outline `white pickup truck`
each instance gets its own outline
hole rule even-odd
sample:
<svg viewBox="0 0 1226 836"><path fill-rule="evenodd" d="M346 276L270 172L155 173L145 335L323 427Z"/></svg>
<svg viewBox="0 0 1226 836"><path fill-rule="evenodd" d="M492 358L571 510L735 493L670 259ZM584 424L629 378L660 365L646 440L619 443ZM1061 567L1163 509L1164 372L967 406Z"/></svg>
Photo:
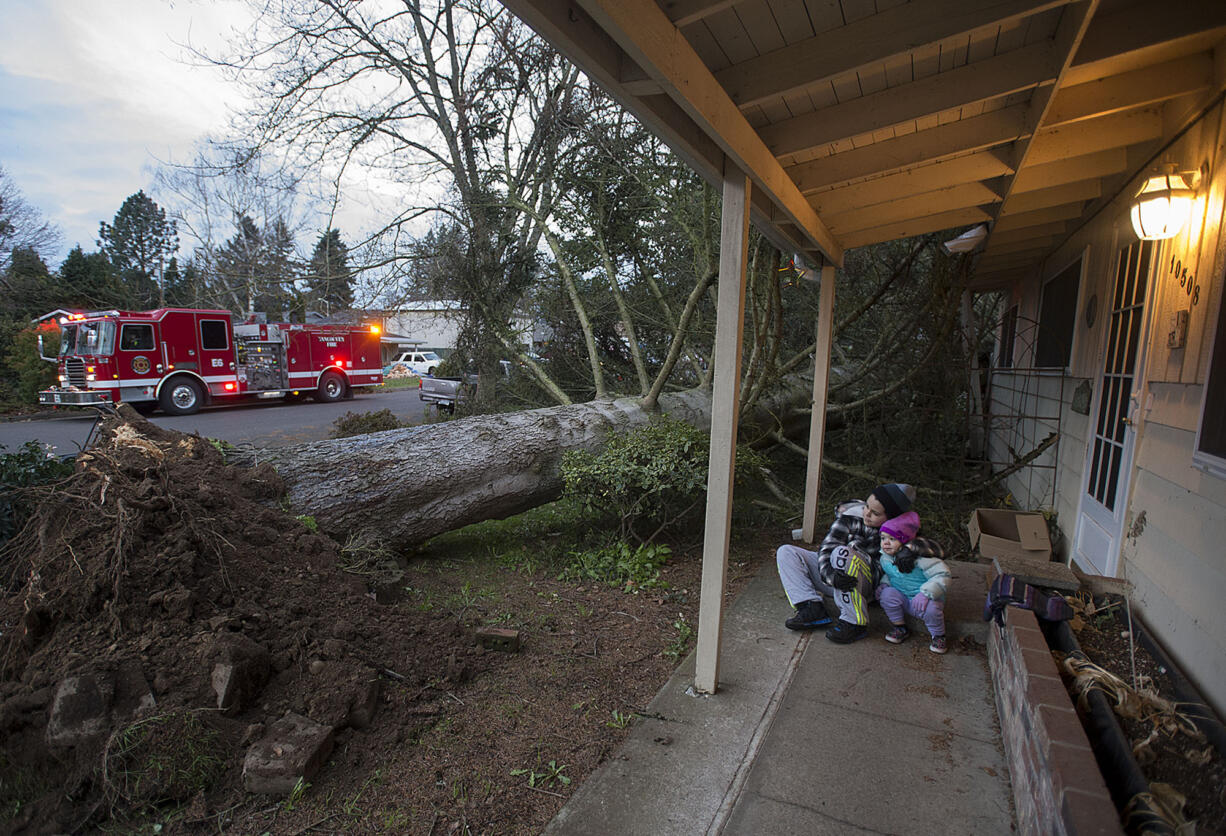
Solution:
<svg viewBox="0 0 1226 836"><path fill-rule="evenodd" d="M390 361L384 369L385 376L394 374L398 366L410 373L422 377L434 374L442 359L434 351L405 351Z"/></svg>

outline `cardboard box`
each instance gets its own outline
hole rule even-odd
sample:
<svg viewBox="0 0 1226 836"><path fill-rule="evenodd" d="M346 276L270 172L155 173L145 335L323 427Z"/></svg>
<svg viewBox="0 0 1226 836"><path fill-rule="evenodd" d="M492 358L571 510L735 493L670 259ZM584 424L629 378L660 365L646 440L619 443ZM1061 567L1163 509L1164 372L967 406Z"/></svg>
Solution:
<svg viewBox="0 0 1226 836"><path fill-rule="evenodd" d="M1052 549L1046 519L1038 513L986 508L979 508L974 511L968 525L972 547L977 547L980 554L985 557L1020 558L1037 562L1051 561Z"/></svg>

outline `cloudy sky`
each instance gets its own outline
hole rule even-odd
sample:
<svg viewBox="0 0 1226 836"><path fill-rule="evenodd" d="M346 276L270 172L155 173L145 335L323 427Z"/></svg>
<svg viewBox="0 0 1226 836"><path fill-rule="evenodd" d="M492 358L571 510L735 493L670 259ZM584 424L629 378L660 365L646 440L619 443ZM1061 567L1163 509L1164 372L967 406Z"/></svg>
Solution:
<svg viewBox="0 0 1226 836"><path fill-rule="evenodd" d="M0 29L0 163L29 202L64 232L64 248L49 264L53 269L74 244L80 243L87 252L94 250L100 220L110 221L125 198L143 188L149 193L155 165L164 160L190 161L196 140L224 129L228 106L237 104L238 90L225 83L217 72L192 60L187 45L210 48L223 44L228 33L249 19L242 3L221 0L4 0L4 24Z"/></svg>

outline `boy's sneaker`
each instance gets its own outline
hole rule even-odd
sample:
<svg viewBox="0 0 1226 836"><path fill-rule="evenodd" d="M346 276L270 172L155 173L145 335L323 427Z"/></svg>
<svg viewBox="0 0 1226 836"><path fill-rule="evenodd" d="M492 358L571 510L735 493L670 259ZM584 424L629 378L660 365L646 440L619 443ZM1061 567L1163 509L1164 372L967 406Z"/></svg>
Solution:
<svg viewBox="0 0 1226 836"><path fill-rule="evenodd" d="M886 633L885 637L886 641L895 644L900 644L909 636L910 630L904 625L893 625L890 630Z"/></svg>
<svg viewBox="0 0 1226 836"><path fill-rule="evenodd" d="M867 627L864 625L859 625L848 623L840 618L831 629L826 632L826 637L833 642L843 644L849 644L862 638L867 635Z"/></svg>
<svg viewBox="0 0 1226 836"><path fill-rule="evenodd" d="M943 634L938 636L933 636L930 643L930 651L937 654L945 654L947 651L947 643L946 638Z"/></svg>
<svg viewBox="0 0 1226 836"><path fill-rule="evenodd" d="M797 630L809 630L830 624L832 620L820 600L803 601L797 606L795 615L785 621L785 625L788 629Z"/></svg>

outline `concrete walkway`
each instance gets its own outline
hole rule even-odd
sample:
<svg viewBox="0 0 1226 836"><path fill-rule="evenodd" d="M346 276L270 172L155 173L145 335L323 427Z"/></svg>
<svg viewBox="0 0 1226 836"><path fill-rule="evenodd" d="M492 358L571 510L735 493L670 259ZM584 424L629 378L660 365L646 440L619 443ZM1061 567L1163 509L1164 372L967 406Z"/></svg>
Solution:
<svg viewBox="0 0 1226 836"><path fill-rule="evenodd" d="M580 788L544 832L551 836L741 834L999 834L1013 830L1010 783L1000 742L984 643L987 627L980 617L989 566L955 562L947 619L951 651L942 657L931 653L922 627L900 646L883 640L887 622L879 607L871 608L870 637L845 647L826 641L822 630L798 634L782 627L790 609L771 564L764 567L726 612L719 694L693 696L693 655L681 666L653 701L622 748Z"/></svg>

